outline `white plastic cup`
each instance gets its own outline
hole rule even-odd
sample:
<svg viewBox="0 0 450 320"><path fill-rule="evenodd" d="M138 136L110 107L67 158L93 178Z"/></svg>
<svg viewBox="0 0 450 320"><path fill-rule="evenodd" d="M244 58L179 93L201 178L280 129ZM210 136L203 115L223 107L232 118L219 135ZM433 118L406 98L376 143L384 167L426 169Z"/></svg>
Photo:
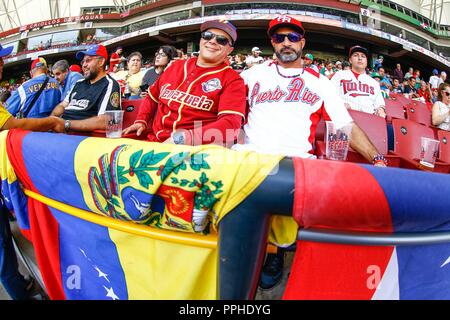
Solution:
<svg viewBox="0 0 450 320"><path fill-rule="evenodd" d="M438 155L439 145L439 141L437 140L432 139L424 137L421 137L421 145L420 164L426 167L430 168L434 168L436 160Z"/></svg>
<svg viewBox="0 0 450 320"><path fill-rule="evenodd" d="M350 143L352 128L352 123L343 124L330 121L326 121L327 134L326 135L326 158L330 160L342 161L346 161Z"/></svg>
<svg viewBox="0 0 450 320"><path fill-rule="evenodd" d="M115 110L111 111L105 111L106 120L106 137L109 138L121 138L122 134L123 120L124 111L122 110Z"/></svg>

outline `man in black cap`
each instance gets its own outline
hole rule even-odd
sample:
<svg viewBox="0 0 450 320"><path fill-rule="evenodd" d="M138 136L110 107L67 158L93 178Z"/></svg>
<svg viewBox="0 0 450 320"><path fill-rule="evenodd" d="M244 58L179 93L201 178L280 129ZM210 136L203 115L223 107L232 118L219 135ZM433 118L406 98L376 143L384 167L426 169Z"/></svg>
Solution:
<svg viewBox="0 0 450 320"><path fill-rule="evenodd" d="M380 84L371 77L365 73L368 63L369 54L367 49L361 46L355 46L349 49L349 60L351 64L351 70L343 70L338 72L333 76L332 81L338 90L341 97L345 102L347 108L377 115L384 118L386 117L385 106L385 102L381 91Z"/></svg>
<svg viewBox="0 0 450 320"><path fill-rule="evenodd" d="M236 29L230 22L214 20L203 23L200 28L201 34L199 56L186 60L177 60L171 64L148 91L148 95L142 103L136 122L124 131L125 134L136 131L138 136L147 128L152 129L147 136L150 141L192 145L207 144L211 143L231 145L237 136L245 115L246 106L245 87L242 79L229 65L227 61L237 39Z"/></svg>

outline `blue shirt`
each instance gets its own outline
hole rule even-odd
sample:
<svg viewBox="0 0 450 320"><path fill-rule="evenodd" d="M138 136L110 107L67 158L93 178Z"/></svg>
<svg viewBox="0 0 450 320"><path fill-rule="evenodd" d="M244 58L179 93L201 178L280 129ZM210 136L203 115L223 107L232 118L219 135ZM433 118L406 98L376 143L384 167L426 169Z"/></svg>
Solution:
<svg viewBox="0 0 450 320"><path fill-rule="evenodd" d="M385 76L381 81L381 90L385 90L389 88L385 85L386 84L390 86L392 86L392 84L390 80L390 79ZM383 84L384 82L385 84Z"/></svg>
<svg viewBox="0 0 450 320"><path fill-rule="evenodd" d="M13 92L10 98L6 102L6 108L14 117L21 111L26 113L31 102L41 87L47 75L43 74L24 82L17 90ZM49 116L56 105L61 102L61 95L59 83L53 78L49 77L49 80L46 86L32 108L28 113L28 118L41 118Z"/></svg>
<svg viewBox="0 0 450 320"><path fill-rule="evenodd" d="M83 75L77 72L73 72L69 71L65 79L64 83L65 84L61 86L61 101L63 101L68 93L71 91L77 81L84 79Z"/></svg>

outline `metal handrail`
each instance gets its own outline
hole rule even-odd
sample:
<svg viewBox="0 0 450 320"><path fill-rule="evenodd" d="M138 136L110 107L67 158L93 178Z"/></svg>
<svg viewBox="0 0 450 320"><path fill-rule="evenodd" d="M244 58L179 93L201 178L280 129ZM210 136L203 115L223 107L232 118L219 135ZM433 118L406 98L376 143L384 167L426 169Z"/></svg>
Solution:
<svg viewBox="0 0 450 320"><path fill-rule="evenodd" d="M394 234L378 233L349 232L333 231L329 231L318 229L300 229L298 233L298 240L325 243L342 244L368 246L415 246L450 243L450 232L417 233L398 233Z"/></svg>

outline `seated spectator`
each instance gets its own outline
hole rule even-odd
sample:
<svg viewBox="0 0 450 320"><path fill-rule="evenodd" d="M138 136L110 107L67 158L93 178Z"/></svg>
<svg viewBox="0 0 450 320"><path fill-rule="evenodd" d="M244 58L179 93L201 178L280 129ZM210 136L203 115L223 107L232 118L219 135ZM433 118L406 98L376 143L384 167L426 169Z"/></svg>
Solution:
<svg viewBox="0 0 450 320"><path fill-rule="evenodd" d="M379 69L383 67L383 65L384 57L380 55L378 59L375 61L374 70L377 72L379 72Z"/></svg>
<svg viewBox="0 0 450 320"><path fill-rule="evenodd" d="M4 104L9 97L11 96L11 92L10 91L6 89L7 90L1 90L0 97L0 103Z"/></svg>
<svg viewBox="0 0 450 320"><path fill-rule="evenodd" d="M32 63L30 72L32 79L22 84L11 96L6 102L6 106L9 112L17 118L41 118L49 116L54 108L61 100L61 93L59 83L55 79L48 76L48 70L46 61L42 58L37 58Z"/></svg>
<svg viewBox="0 0 450 320"><path fill-rule="evenodd" d="M319 73L319 69L318 68L314 63L314 57L312 54L308 53L306 54L305 55L303 61L303 68L310 68L314 70L315 72Z"/></svg>
<svg viewBox="0 0 450 320"><path fill-rule="evenodd" d="M117 47L115 51L111 54L109 65L109 71L116 72L114 68L118 65L127 58L121 57L121 55L123 51L122 47Z"/></svg>
<svg viewBox="0 0 450 320"><path fill-rule="evenodd" d="M105 69L108 58L108 55L105 47L101 45L92 45L85 51L78 52L75 57L81 61L84 76L84 80L77 82L73 88L66 96L63 102L56 106L52 113L53 116L62 117L65 121L64 126L65 132L74 131L90 132L94 130L105 130L105 118L104 114L106 110L121 110L121 97L119 83L107 74Z"/></svg>
<svg viewBox="0 0 450 320"><path fill-rule="evenodd" d="M351 70L351 65L348 61L344 61L342 65L344 71L347 70Z"/></svg>
<svg viewBox="0 0 450 320"><path fill-rule="evenodd" d="M432 90L436 90L438 89L440 84L440 80L441 80L439 76L438 77L439 71L436 69L433 70L433 74L430 78L429 81Z"/></svg>
<svg viewBox="0 0 450 320"><path fill-rule="evenodd" d="M389 93L392 89L392 84L389 75L385 73L385 69L382 67L381 66L378 70L378 72L381 77L380 84L381 90L386 92L389 96Z"/></svg>
<svg viewBox="0 0 450 320"><path fill-rule="evenodd" d="M260 47L253 47L251 53L251 55L246 58L245 63L246 63L248 68L250 68L255 65L260 64L264 62L264 59L259 55L263 52L258 48Z"/></svg>
<svg viewBox="0 0 450 320"><path fill-rule="evenodd" d="M398 78L395 78L393 81L392 92L395 93L403 93L404 90L402 84L400 84L400 82Z"/></svg>
<svg viewBox="0 0 450 320"><path fill-rule="evenodd" d="M422 80L420 84L420 88L417 92L418 96L423 99L425 103L431 103L432 101L432 94L430 86L430 84L428 84L424 81Z"/></svg>
<svg viewBox="0 0 450 320"><path fill-rule="evenodd" d="M395 68L393 77L394 81L396 79L400 82L398 83L402 83L404 79L404 75L401 66L401 64L397 64L396 66L396 70Z"/></svg>
<svg viewBox="0 0 450 320"><path fill-rule="evenodd" d="M410 98L417 98L419 97L417 93L416 84L416 78L414 77L410 77L408 83L408 84L404 89L404 93L409 95Z"/></svg>
<svg viewBox="0 0 450 320"><path fill-rule="evenodd" d="M442 71L440 76L441 80L439 82L439 87L442 83L446 82L447 76L446 72L444 71Z"/></svg>
<svg viewBox="0 0 450 320"><path fill-rule="evenodd" d="M325 67L319 72L323 75L329 79L331 79L335 73L333 63L330 61L328 61L325 65Z"/></svg>
<svg viewBox="0 0 450 320"><path fill-rule="evenodd" d="M121 86L122 90L124 94L125 98L139 98L141 93L141 87L145 73L144 71L141 71L142 63L142 57L141 53L137 52L133 52L128 56L127 61L127 71L120 71L111 75L114 79L118 81Z"/></svg>
<svg viewBox="0 0 450 320"><path fill-rule="evenodd" d="M71 72L69 69L69 63L65 60L59 60L53 65L52 70L53 75L54 73L55 79L60 83L61 97L61 101L63 101L68 92L72 89L76 82L85 78L78 72Z"/></svg>
<svg viewBox="0 0 450 320"><path fill-rule="evenodd" d="M443 130L450 131L450 84L442 83L438 89L438 101L435 102L432 108L432 124Z"/></svg>
<svg viewBox="0 0 450 320"><path fill-rule="evenodd" d="M381 90L381 82L384 78L377 72L376 73L375 71L371 73L371 77L377 82L378 82L378 86L380 87L381 93L383 98L385 99L389 97L389 93L385 90ZM381 67L380 69L382 69Z"/></svg>
<svg viewBox="0 0 450 320"><path fill-rule="evenodd" d="M420 83L422 79L421 80L421 75L420 70L415 70L414 76L416 79L416 89L417 91L420 87Z"/></svg>
<svg viewBox="0 0 450 320"><path fill-rule="evenodd" d="M143 93L146 93L147 89L156 82L159 77L165 70L171 61L173 61L177 56L177 50L172 46L164 45L159 48L155 54L154 62L152 67L146 72L143 78L142 83L143 89L145 89Z"/></svg>
<svg viewBox="0 0 450 320"><path fill-rule="evenodd" d="M245 88L242 78L229 66L227 57L234 50L233 46L237 38L236 28L229 22L216 20L204 22L200 27L201 35L199 57L195 57L188 60L177 60L163 73L149 90L149 94L142 103L135 124L124 130L125 134L136 131L138 136L147 128L152 129L147 136L150 141L192 145L196 145L213 143L230 145L236 139L245 116L246 105Z"/></svg>
<svg viewBox="0 0 450 320"><path fill-rule="evenodd" d="M234 60L230 65L233 69L234 70L243 70L247 68L247 64L245 62L245 56L242 54L236 54L234 58Z"/></svg>
<svg viewBox="0 0 450 320"><path fill-rule="evenodd" d="M408 72L405 74L404 79L404 80L408 80L409 82L410 78L414 75L414 69L411 67L410 67Z"/></svg>
<svg viewBox="0 0 450 320"><path fill-rule="evenodd" d="M366 48L359 46L353 46L349 52L349 61L351 64L351 70L343 70L336 73L331 80L344 102L347 109L351 109L377 115L385 118L385 104L380 86L376 81L366 74L366 70L368 63L369 52Z"/></svg>

